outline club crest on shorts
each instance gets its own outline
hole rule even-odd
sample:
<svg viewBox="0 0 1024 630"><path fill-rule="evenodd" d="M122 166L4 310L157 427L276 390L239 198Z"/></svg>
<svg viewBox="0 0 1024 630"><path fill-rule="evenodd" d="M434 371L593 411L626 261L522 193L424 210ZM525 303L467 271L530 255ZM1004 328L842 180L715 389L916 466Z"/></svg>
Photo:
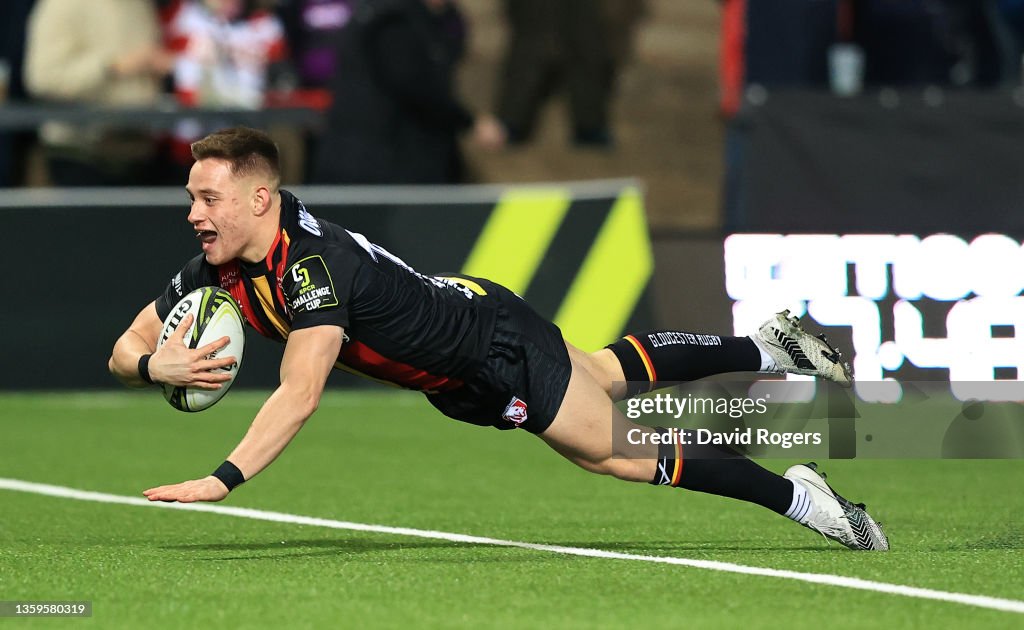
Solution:
<svg viewBox="0 0 1024 630"><path fill-rule="evenodd" d="M518 426L527 420L528 416L527 411L527 403L517 397L513 397L504 412L502 416L505 420L509 421Z"/></svg>

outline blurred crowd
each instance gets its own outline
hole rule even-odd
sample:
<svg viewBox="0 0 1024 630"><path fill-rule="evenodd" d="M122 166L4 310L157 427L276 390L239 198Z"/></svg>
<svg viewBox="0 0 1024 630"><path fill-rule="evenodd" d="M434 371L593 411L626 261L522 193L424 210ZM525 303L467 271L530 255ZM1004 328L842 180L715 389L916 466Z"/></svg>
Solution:
<svg viewBox="0 0 1024 630"><path fill-rule="evenodd" d="M214 127L230 124L210 112L292 106L318 110L323 122L317 129L302 124L292 143L299 158L289 181L347 184L459 183L472 179L461 149L465 141L492 152L534 141L542 108L556 95L565 95L569 145L607 153L617 146L611 111L617 76L630 52L634 27L645 14L646 0L3 0L0 6L0 101L23 104L167 109L169 103L185 111L172 129L160 131L105 122L84 125L50 121L31 131L0 132L0 187L40 179L26 174L30 150L46 181L60 186L181 184L190 163L189 143ZM721 78L722 110L734 114L748 86L828 88L848 94L878 86L937 86L987 88L1021 84L1024 49L1024 0L717 0L722 7ZM500 9L507 36L489 98L465 99L456 86L456 72L465 55L470 27L458 2L487 2ZM491 103L490 111L472 111L466 101ZM203 110L206 116L189 119L189 107Z"/></svg>
<svg viewBox="0 0 1024 630"><path fill-rule="evenodd" d="M608 113L619 39L612 36L612 7L641 6L644 0L502 0L510 36L494 100L497 113L469 110L455 86L455 72L466 50L468 25L456 0L19 0L0 2L0 22L7 29L0 52L0 71L7 68L7 100L16 103L153 108L180 107L216 111L289 106L321 109L326 125L301 135L302 179L307 182L377 184L459 183L468 179L459 143L463 137L490 151L530 141L539 108L561 86L567 94L573 123L571 144L604 150L614 146ZM144 185L181 184L191 163L189 144L220 124L206 116L201 119L182 118L171 131L159 131L107 122L82 125L50 120L34 132L0 133L0 186L24 181L25 148L38 143L49 182L61 186Z"/></svg>

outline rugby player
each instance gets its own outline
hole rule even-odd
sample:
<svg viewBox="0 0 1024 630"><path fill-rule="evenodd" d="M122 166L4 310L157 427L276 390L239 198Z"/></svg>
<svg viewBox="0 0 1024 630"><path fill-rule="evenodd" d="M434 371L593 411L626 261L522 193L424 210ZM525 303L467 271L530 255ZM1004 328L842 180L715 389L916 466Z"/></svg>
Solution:
<svg viewBox="0 0 1024 630"><path fill-rule="evenodd" d="M809 334L786 312L774 316L748 338L665 331L629 335L592 354L566 343L558 327L536 314L519 296L483 278L425 276L363 236L313 217L295 196L279 187L278 149L266 134L252 129L237 128L218 131L191 145L195 161L186 187L191 203L188 219L203 249L168 284L163 294L143 308L113 348L108 369L128 387L142 387L156 383L216 390L229 377L214 370L233 364L234 357L207 357L227 344L227 337L193 350L181 341L191 321L186 318L168 342L156 349L163 321L183 295L201 286L221 286L235 298L248 325L260 334L284 343L279 386L265 402L241 441L211 476L149 489L142 493L152 501L217 501L271 464L317 408L329 371L338 367L419 391L446 416L473 424L531 431L562 456L589 471L631 481L684 488L756 503L854 549L888 550L887 537L864 509L836 494L810 464L790 467L783 477L722 446L640 443L627 453L614 451L611 423L650 434L666 431L630 424L612 403L634 393L626 384L687 381L732 371L792 372L850 384L850 369L828 343Z"/></svg>

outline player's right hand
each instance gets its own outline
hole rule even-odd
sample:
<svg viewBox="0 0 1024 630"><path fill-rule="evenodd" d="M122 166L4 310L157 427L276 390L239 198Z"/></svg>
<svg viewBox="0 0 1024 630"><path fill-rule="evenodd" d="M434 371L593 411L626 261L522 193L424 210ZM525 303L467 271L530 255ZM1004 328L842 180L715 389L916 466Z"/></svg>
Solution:
<svg viewBox="0 0 1024 630"><path fill-rule="evenodd" d="M142 493L151 501L179 502L186 503L199 501L214 502L224 499L229 493L227 487L217 477L209 476L202 479L188 481L177 484L160 486L146 490Z"/></svg>
<svg viewBox="0 0 1024 630"><path fill-rule="evenodd" d="M212 354L222 349L230 342L230 338L225 336L201 347L190 350L185 342L185 336L195 318L191 313L184 318L164 344L155 351L149 360L149 373L154 382L179 387L184 386L210 390L218 389L232 377L228 374L211 371L231 366L237 359L232 356L227 357L207 358Z"/></svg>

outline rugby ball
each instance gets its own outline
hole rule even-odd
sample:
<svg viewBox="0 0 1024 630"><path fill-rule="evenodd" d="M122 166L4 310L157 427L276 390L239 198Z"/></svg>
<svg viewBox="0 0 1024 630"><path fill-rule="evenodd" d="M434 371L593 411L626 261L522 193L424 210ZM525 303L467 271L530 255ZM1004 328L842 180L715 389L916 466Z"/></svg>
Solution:
<svg viewBox="0 0 1024 630"><path fill-rule="evenodd" d="M230 374L231 379L223 383L221 389L211 390L163 385L163 394L170 405L184 412L197 412L209 408L225 395L235 380L242 361L245 339L243 318L237 304L228 292L218 287L208 286L190 292L179 301L165 320L157 347L163 346L189 313L195 317L184 337L185 344L191 349L201 347L225 336L230 338L228 345L208 357L233 356L237 361L231 366L216 371Z"/></svg>

